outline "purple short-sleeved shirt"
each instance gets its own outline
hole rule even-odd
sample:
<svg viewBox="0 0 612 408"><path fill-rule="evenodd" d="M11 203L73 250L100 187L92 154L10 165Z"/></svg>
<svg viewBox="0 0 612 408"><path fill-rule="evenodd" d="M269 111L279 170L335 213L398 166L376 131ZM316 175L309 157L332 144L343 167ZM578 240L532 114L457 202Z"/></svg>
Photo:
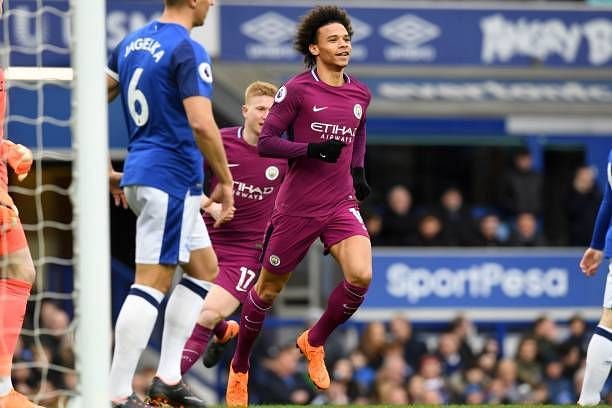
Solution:
<svg viewBox="0 0 612 408"><path fill-rule="evenodd" d="M233 127L221 129L223 143L234 182L233 187L236 211L234 219L218 228L213 228L214 220L209 214L205 214L204 218L214 248L221 259L225 255L240 253L246 256L252 256L257 259L260 253L265 229L271 215L279 188L286 174L288 165L287 160L259 157L256 146L249 145L242 137L242 128ZM211 190L219 181L214 175L211 179Z"/></svg>
<svg viewBox="0 0 612 408"><path fill-rule="evenodd" d="M284 157L290 157L288 173L277 197L276 208L281 213L304 217L317 217L326 216L345 201L355 201L350 169L354 167L363 167L363 157L365 149L366 127L366 110L370 102L371 95L367 87L353 78L346 75L344 85L337 87L331 86L320 80L315 69L300 74L290 79L276 94L274 103L263 127L259 145L260 153L264 154L262 147L273 138L277 138L285 131L292 142L294 152ZM307 157L305 153L307 144L324 142L332 138L345 144L337 163L328 163Z"/></svg>

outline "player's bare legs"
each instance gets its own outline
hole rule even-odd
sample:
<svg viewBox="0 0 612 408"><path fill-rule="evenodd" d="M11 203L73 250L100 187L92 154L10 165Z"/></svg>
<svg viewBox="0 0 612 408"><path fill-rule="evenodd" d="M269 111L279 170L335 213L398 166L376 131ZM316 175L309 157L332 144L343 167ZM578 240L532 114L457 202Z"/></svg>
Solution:
<svg viewBox="0 0 612 408"><path fill-rule="evenodd" d="M226 394L226 402L229 407L244 407L248 405L248 374L250 357L253 345L261 330L267 313L271 308L274 301L292 274L290 273L280 275L269 272L266 268L262 268L259 278L255 285L249 292L243 305L240 321L240 328L235 352L230 367L230 372Z"/></svg>
<svg viewBox="0 0 612 408"><path fill-rule="evenodd" d="M297 344L308 361L308 373L314 384L321 389L327 389L330 384L329 376L325 365L323 345L334 329L349 319L362 303L372 277L371 256L371 247L370 240L364 236L352 236L332 246L329 251L339 263L345 278L331 293L326 310L313 327L298 337Z"/></svg>
<svg viewBox="0 0 612 408"><path fill-rule="evenodd" d="M233 337L238 333L238 326L236 322L230 322L230 325L223 320L231 315L239 306L241 302L225 289L217 285L213 285L205 299L197 322L190 337L187 341L183 350L181 365L181 373L183 374L189 370L202 354L206 348L213 332L217 337L218 341L227 340L223 338L229 326L231 331L230 335Z"/></svg>

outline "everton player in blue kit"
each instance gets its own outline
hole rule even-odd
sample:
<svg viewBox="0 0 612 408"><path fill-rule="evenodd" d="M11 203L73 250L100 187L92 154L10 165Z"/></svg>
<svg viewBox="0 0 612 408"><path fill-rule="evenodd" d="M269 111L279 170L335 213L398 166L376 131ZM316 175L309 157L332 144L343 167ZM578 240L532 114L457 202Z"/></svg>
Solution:
<svg viewBox="0 0 612 408"><path fill-rule="evenodd" d="M274 103L264 125L257 145L261 156L289 159L289 171L279 191L264 242L261 272L257 282L245 298L241 315L237 346L231 364L226 395L227 405L231 407L248 405L248 380L249 362L252 346L260 331L267 313L297 264L302 260L311 244L319 237L327 250L340 265L345 279L332 291L324 314L312 327L297 338L297 345L308 361L308 374L319 390L329 388L330 381L324 360L324 343L333 330L352 316L363 301L372 276L370 240L360 215L357 200L362 200L370 192L363 172L366 135L366 110L372 97L366 86L344 72L350 58L352 28L346 12L334 5L314 8L302 21L297 30L295 48L304 56L308 70L290 79L276 94ZM286 131L290 139L280 137Z"/></svg>
<svg viewBox="0 0 612 408"><path fill-rule="evenodd" d="M165 0L164 12L159 19L130 34L120 42L110 57L107 72L108 100L121 94L129 135L128 154L121 183L130 208L138 215L136 237L136 277L116 321L114 354L110 374L111 398L115 406L130 407L148 406L134 394L131 386L134 372L142 351L146 346L157 317L159 305L168 291L177 265L181 264L185 273L170 297L166 308L160 360L157 373L149 392L150 406L204 407L204 403L181 382L180 364L183 347L192 330L208 288L218 271L217 262L205 225L199 213L203 181L203 154L218 180L215 190L210 194L211 200L222 202L222 209L218 224L231 219L233 215L232 177L228 167L218 128L214 120L210 101L213 81L210 59L203 47L189 37L192 27L202 25L213 0Z"/></svg>
<svg viewBox="0 0 612 408"><path fill-rule="evenodd" d="M605 190L604 196L597 215L591 243L589 247L585 252L580 263L580 268L586 276L593 276L602 262L604 257L610 260L604 296L602 317L589 343L587 354L585 373L578 404L582 406L595 405L599 404L601 398L600 394L609 374L612 361L612 227L611 223L612 217L612 151L610 149L606 172L608 181Z"/></svg>

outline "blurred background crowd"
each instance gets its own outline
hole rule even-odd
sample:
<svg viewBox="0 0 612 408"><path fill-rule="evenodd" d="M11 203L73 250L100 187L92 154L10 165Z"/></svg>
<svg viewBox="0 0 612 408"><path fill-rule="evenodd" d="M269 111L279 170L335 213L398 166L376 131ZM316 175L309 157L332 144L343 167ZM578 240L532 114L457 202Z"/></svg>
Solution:
<svg viewBox="0 0 612 408"><path fill-rule="evenodd" d="M514 153L511 165L506 168L492 188L492 197L484 203L468 202L460 185L447 185L434 202L427 202L421 197L415 195L410 185L397 183L363 205L363 215L374 245L381 246L520 246L524 247L545 246L587 246L590 241L593 224L602 197L594 169L586 166L576 166L572 177L560 194L561 198L558 204L563 215L562 231L549 237L544 224L547 220L543 214L550 208L546 205L545 188L547 180L542 173L534 169L532 156L527 149L521 149Z"/></svg>

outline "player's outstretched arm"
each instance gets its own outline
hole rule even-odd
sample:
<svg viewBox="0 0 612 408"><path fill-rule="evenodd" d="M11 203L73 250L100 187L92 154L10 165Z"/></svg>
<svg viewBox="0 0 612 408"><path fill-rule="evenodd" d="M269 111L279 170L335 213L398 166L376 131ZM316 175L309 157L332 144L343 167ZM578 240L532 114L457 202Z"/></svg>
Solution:
<svg viewBox="0 0 612 408"><path fill-rule="evenodd" d="M192 96L183 100L183 102L189 123L193 130L196 143L200 150L207 160L207 164L212 170L220 181L210 195L210 199L216 202L220 202L222 206L220 220L225 220L229 217L233 216L235 210L234 206L233 191L233 179L228 164L220 133L217 125L214 119L211 101L205 97L197 96ZM222 223L218 220L215 225Z"/></svg>

